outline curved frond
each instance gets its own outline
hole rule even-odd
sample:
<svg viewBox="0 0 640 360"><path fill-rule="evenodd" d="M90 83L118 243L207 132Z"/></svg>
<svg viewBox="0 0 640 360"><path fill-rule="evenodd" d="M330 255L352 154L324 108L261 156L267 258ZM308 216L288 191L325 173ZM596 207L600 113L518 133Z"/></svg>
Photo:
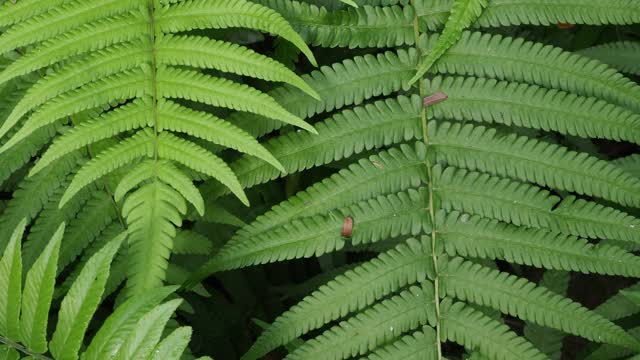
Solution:
<svg viewBox="0 0 640 360"><path fill-rule="evenodd" d="M640 46L640 42L623 41L617 42L600 45L578 51L580 52L577 52L587 57L597 59L623 72L636 75L640 75Z"/></svg>
<svg viewBox="0 0 640 360"><path fill-rule="evenodd" d="M626 251L616 247L604 244L593 245L584 240L575 237L542 230L519 227L473 216L463 215L454 212L448 215L438 214L440 223L437 227L439 236L449 254L462 256L495 259L502 259L513 263L529 265L549 269L639 277L638 266L640 258Z"/></svg>
<svg viewBox="0 0 640 360"><path fill-rule="evenodd" d="M286 344L298 337L323 325L353 312L362 310L376 301L405 286L423 281L428 273L432 272L431 254L416 239L411 239L406 244L402 244L391 250L380 255L376 258L338 276L312 293L279 317L265 330L247 353L242 358L246 360L258 359L278 347Z"/></svg>
<svg viewBox="0 0 640 360"><path fill-rule="evenodd" d="M433 288L428 284L423 283L421 287L414 286L393 297L382 301L327 330L317 337L306 342L288 355L285 359L347 359L353 356L362 355L391 340L406 332L435 321L435 310L433 302Z"/></svg>
<svg viewBox="0 0 640 360"><path fill-rule="evenodd" d="M561 146L513 134L503 134L494 129L478 126L443 123L438 124L432 121L429 125L429 133L433 135L431 140L436 152L436 158L440 161L446 161L453 165L473 170L480 170L498 175L507 176L562 190L574 191L580 194L590 195L632 206L640 206L640 181L613 165L584 153L578 153Z"/></svg>
<svg viewBox="0 0 640 360"><path fill-rule="evenodd" d="M492 359L509 360L514 358L531 360L546 359L548 358L526 340L512 332L507 326L460 302L453 303L445 302L441 304L442 310L441 329L444 336L448 339L464 346L468 349L478 350Z"/></svg>
<svg viewBox="0 0 640 360"><path fill-rule="evenodd" d="M489 306L507 314L545 326L561 330L573 334L581 336L593 341L620 345L631 348L640 348L640 343L618 326L596 313L565 297L556 294L525 279L495 270L458 258L454 258L446 264L441 274L442 284L445 294L455 297L463 301L469 301L484 306Z"/></svg>

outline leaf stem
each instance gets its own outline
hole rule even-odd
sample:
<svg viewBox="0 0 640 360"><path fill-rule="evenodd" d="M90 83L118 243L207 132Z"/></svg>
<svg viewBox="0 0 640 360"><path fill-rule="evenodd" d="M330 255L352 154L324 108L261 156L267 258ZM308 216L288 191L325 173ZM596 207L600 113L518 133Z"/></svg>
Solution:
<svg viewBox="0 0 640 360"><path fill-rule="evenodd" d="M427 170L428 206L431 225L431 252L434 269L434 277L433 281L434 289L434 297L436 324L435 325L436 338L437 360L443 359L441 343L440 308L439 280L438 257L436 242L436 219L434 205L433 178L432 173L432 168L428 151L430 145L429 138L426 108L423 104L420 115L423 134L423 141L427 149L427 153L425 163ZM419 17L415 13L413 22L415 45L417 56L416 69L419 68L422 55L420 44L420 36ZM418 81L418 89L421 100L426 96L422 76ZM411 0L411 5L416 9L416 0Z"/></svg>
<svg viewBox="0 0 640 360"><path fill-rule="evenodd" d="M2 343L23 353L26 355L30 356L37 359L49 360L53 360L53 359L41 354L39 354L32 352L20 344L13 341L2 336L0 336L0 343Z"/></svg>

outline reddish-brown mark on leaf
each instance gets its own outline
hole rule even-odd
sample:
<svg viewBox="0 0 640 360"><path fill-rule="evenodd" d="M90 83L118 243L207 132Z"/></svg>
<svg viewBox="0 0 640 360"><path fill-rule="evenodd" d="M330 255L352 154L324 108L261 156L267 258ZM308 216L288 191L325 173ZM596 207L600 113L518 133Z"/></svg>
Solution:
<svg viewBox="0 0 640 360"><path fill-rule="evenodd" d="M566 23L557 23L557 28L562 29L564 30L573 28L575 26L574 24Z"/></svg>
<svg viewBox="0 0 640 360"><path fill-rule="evenodd" d="M351 217L345 217L343 223L342 231L341 232L341 236L347 238L351 237L352 232L353 228L353 218Z"/></svg>
<svg viewBox="0 0 640 360"><path fill-rule="evenodd" d="M423 101L423 106L427 107L430 106L437 104L444 101L448 99L448 95L444 93L440 92L437 92L433 94L424 98Z"/></svg>

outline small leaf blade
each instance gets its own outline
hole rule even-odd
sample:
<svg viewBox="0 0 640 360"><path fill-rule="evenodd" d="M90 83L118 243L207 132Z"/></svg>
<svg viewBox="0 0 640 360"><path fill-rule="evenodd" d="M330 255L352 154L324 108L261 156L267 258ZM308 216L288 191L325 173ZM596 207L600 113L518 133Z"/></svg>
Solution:
<svg viewBox="0 0 640 360"><path fill-rule="evenodd" d="M26 345L31 351L38 353L43 353L47 351L46 331L47 327L48 317L55 285L57 265L61 241L64 233L65 226L63 222L54 234L51 240L27 274L23 298L22 312L20 321L21 327L20 331L22 343Z"/></svg>
<svg viewBox="0 0 640 360"><path fill-rule="evenodd" d="M56 359L63 360L74 360L78 358L78 354L87 327L101 300L109 274L110 266L113 259L123 241L126 237L126 233L122 233L106 245L89 259L78 277L63 300L59 313L57 326L50 344L50 350Z"/></svg>
<svg viewBox="0 0 640 360"><path fill-rule="evenodd" d="M8 245L0 261L0 335L4 336L10 339L17 340L19 336L19 331L20 327L19 318L21 302L22 276L21 241L26 225L26 219L23 219L19 224L12 235Z"/></svg>

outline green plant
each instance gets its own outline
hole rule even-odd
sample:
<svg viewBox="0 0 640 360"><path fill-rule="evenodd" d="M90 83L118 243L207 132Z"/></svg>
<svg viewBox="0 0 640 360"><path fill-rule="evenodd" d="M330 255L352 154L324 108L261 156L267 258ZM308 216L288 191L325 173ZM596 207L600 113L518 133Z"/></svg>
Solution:
<svg viewBox="0 0 640 360"><path fill-rule="evenodd" d="M586 1L572 7L556 1L490 2L482 16L479 11L486 1L458 1L441 37L424 30L442 28L452 1L414 1L400 5L340 10L332 14L313 5L292 1L264 0L266 4L284 14L310 44L323 47L399 47L394 51L356 57L312 73L304 79L322 95L322 104L284 89L275 91L294 114L312 118L319 135L288 132L263 143L290 174L353 157L354 164L277 205L238 232L214 256L195 279L214 272L341 251L374 251L380 254L326 283L275 320L243 358L253 360L304 335L307 340L289 353L289 359L398 358L442 358L444 344L451 341L490 359L545 358L549 355L507 327L493 311L520 318L526 322L637 351L640 343L620 326L564 296L521 277L493 268L493 261L564 271L638 277L639 259L627 250L637 248L639 221L624 211L640 205L640 180L608 161L559 143L544 131L572 137L638 142L640 94L638 86L604 64L550 46L499 35L462 30L472 22L478 27L531 24L626 24L640 21L640 5L626 0L610 3ZM281 174L246 156L230 164L243 186L250 187L274 179ZM228 192L215 184L205 184L208 202ZM447 101L423 107L423 99L436 92L447 94ZM251 126L257 136L281 127L274 122L270 128ZM419 85L410 88L415 72L429 74ZM354 229L347 238L340 233L350 218ZM369 158L363 151L393 146Z"/></svg>
<svg viewBox="0 0 640 360"><path fill-rule="evenodd" d="M640 277L640 219L640 162L635 145L640 144L640 90L637 75L640 4L634 0L185 0L20 0L0 5L0 180L11 199L0 207L0 252L8 259L19 244L12 229L29 225L22 252L23 267L33 272L46 257L51 265L47 297L64 306L88 269L110 249L111 272L101 272L90 310L110 308L100 299L114 300L114 318L129 302L182 285L181 321L193 322L194 338L206 341L219 332L234 349L216 352L217 358L257 359L285 346L287 359L514 359L570 358L562 345L567 333L594 343L580 348L580 358L612 359L639 354L637 285L632 285L593 310L572 298L567 286L580 273L599 279ZM149 358L155 346L186 348L188 330L182 328L157 345L166 322L179 303L170 300L144 355L129 353L130 358ZM39 345L7 333L9 347L64 359L57 330L46 347L47 327L39 327ZM262 331L252 347L246 344L250 317L268 320L292 299L296 302ZM90 320L88 314L68 350L75 358ZM128 242L119 251L112 239L125 231ZM286 272L272 264L294 259L289 266L299 271ZM227 321L206 322L208 312L227 316ZM15 289L0 299L0 305L21 292ZM622 156L602 152L608 148L622 149ZM62 221L69 225L50 239ZM60 246L56 259L45 255ZM308 61L297 62L300 52Z"/></svg>
<svg viewBox="0 0 640 360"><path fill-rule="evenodd" d="M32 359L51 359L44 353L50 353L53 359L77 359L87 328L102 298L108 278L111 263L127 234L122 234L109 242L89 259L61 302L57 323L50 342L47 343L47 325L55 284L57 263L64 231L64 222L58 229L45 249L27 273L23 292L22 279L21 240L27 223L24 219L15 230L0 262L0 341L0 353L3 359L20 359L20 352ZM163 287L128 299L104 322L83 352L82 359L102 359L109 358L126 359L157 358L160 353L163 359L179 359L188 343L191 331L189 327L178 328L160 342L165 325L182 300L178 299L157 305L176 289L168 287Z"/></svg>

